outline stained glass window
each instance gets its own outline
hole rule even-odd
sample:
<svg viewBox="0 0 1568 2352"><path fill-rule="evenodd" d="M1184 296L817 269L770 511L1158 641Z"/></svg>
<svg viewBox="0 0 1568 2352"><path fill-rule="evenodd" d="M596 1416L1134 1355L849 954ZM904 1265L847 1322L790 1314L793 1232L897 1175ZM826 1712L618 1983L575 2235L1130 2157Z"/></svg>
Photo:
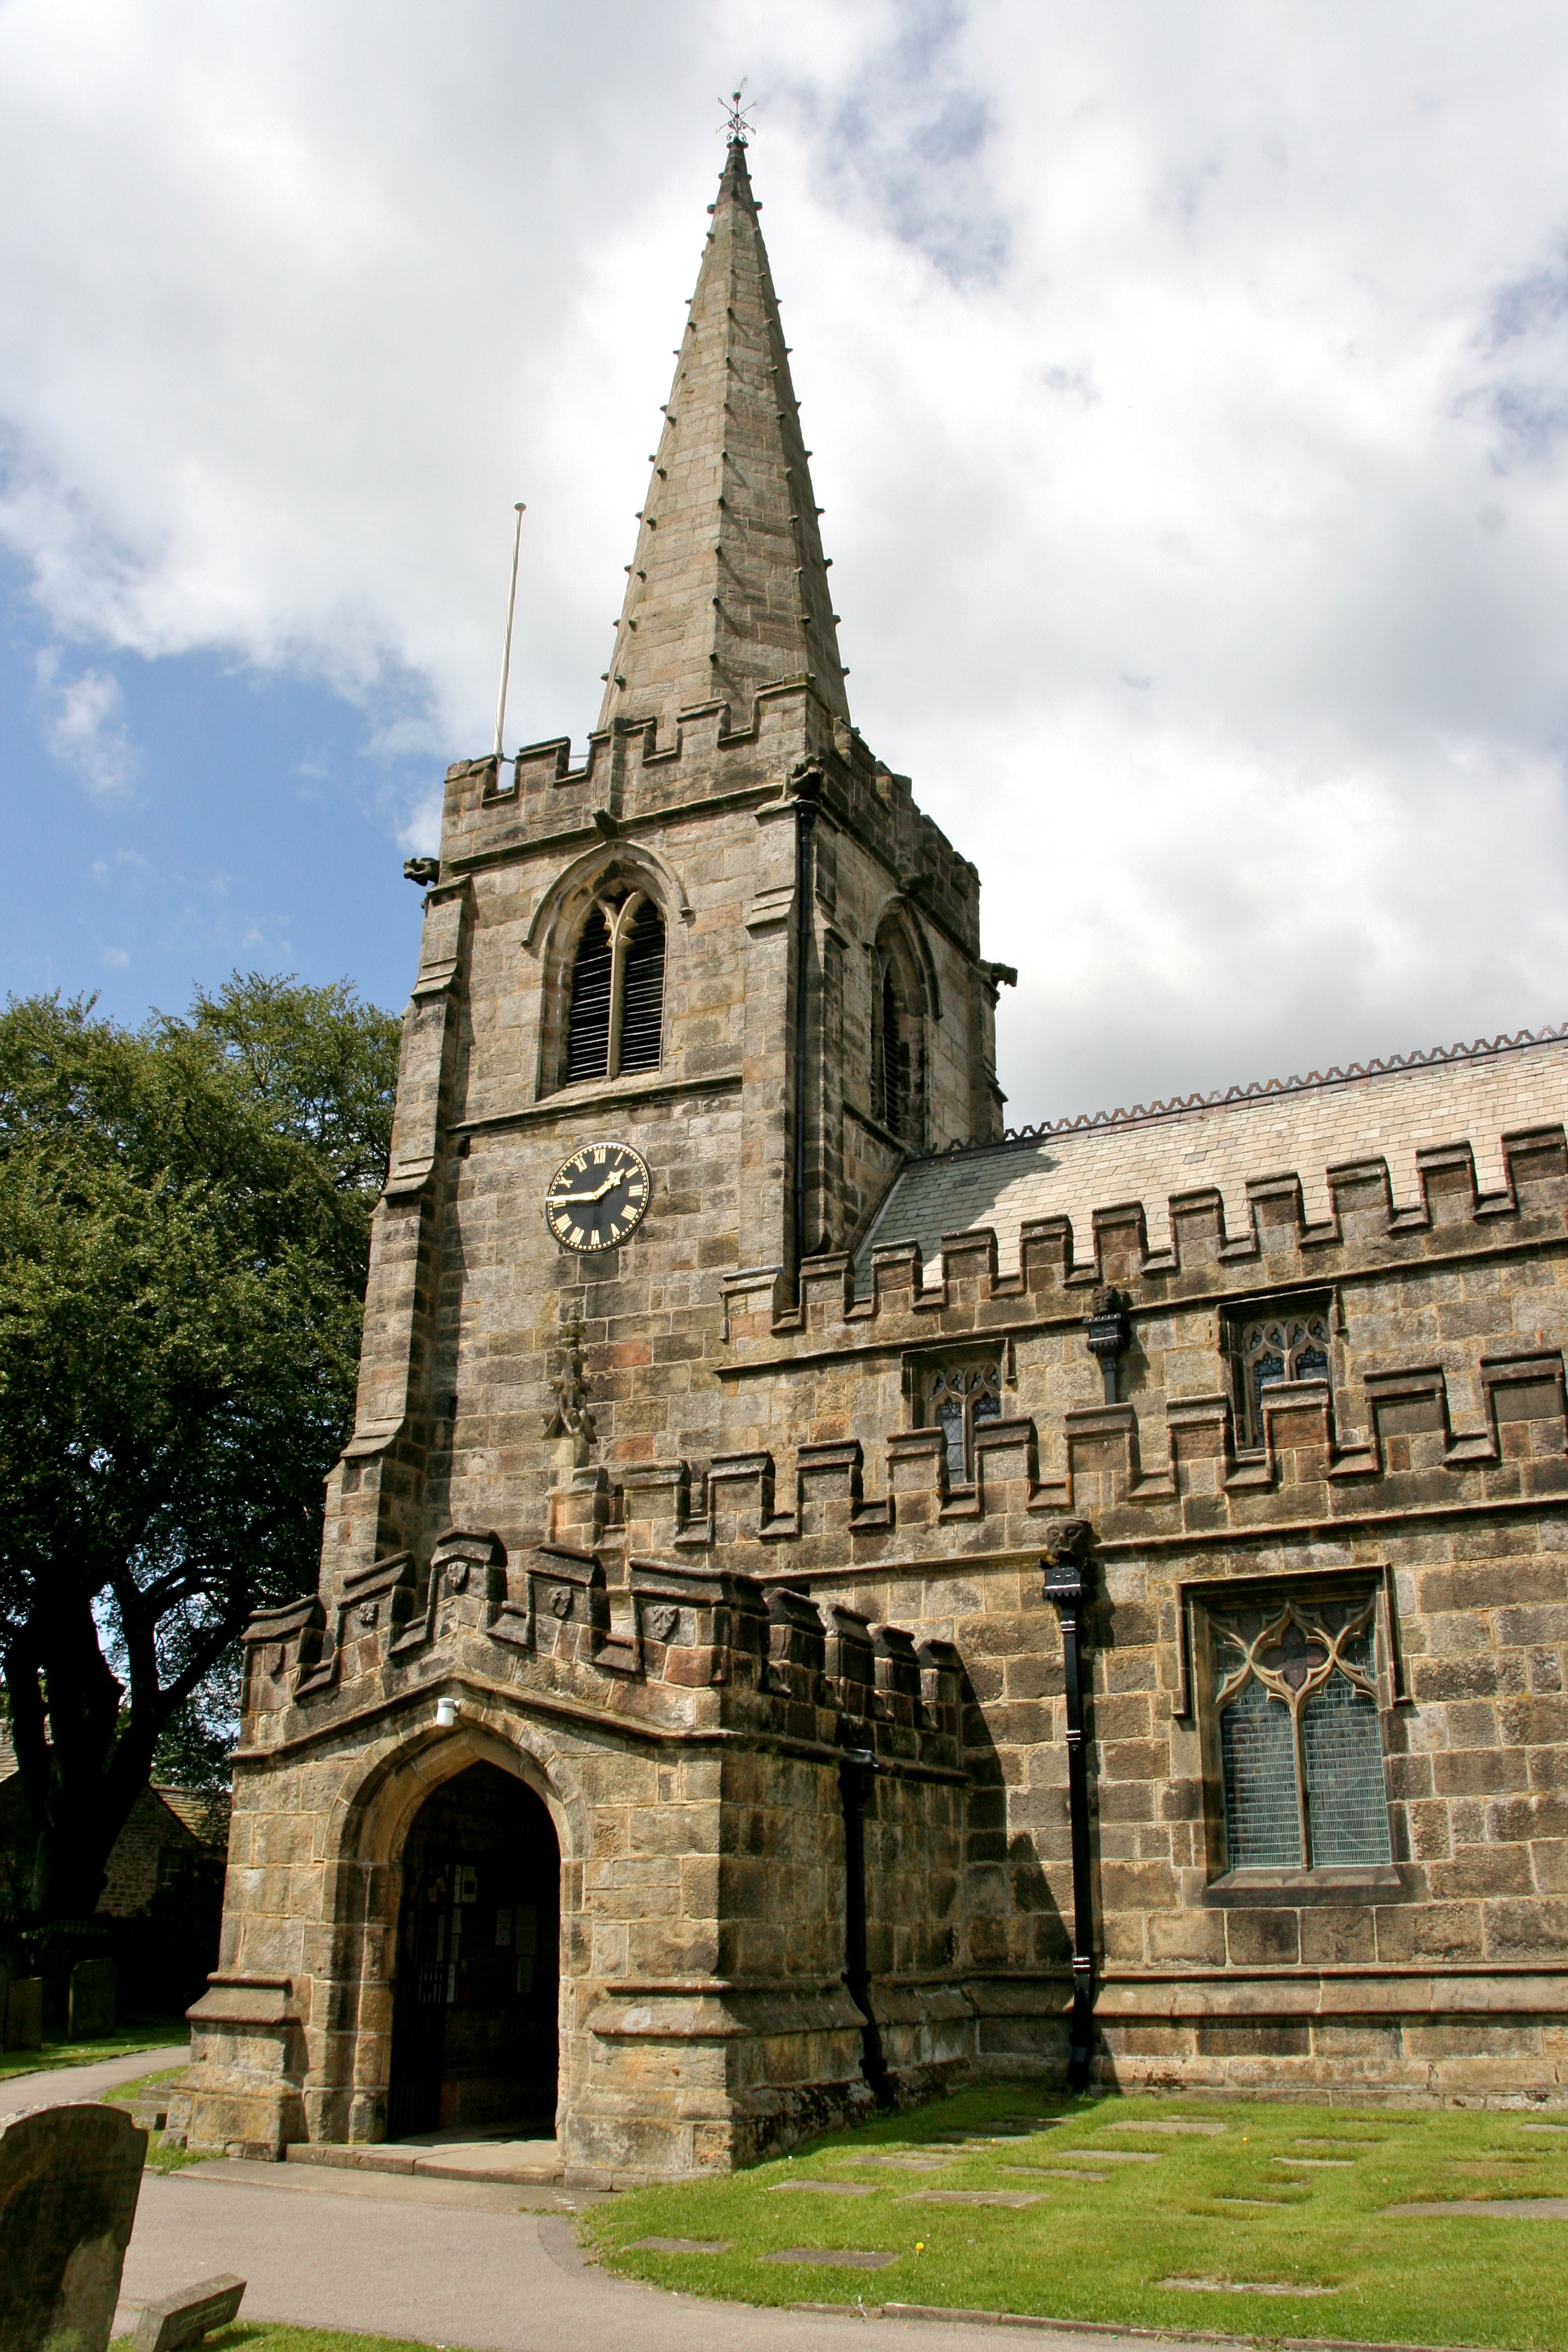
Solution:
<svg viewBox="0 0 1568 2352"><path fill-rule="evenodd" d="M1374 1597L1355 1601L1313 1604L1288 1601L1282 1609L1254 1609L1211 1618L1214 1667L1213 1702L1217 1711L1228 1868L1294 1868L1388 1864L1391 1854L1377 1694L1373 1628Z"/></svg>
<svg viewBox="0 0 1568 2352"><path fill-rule="evenodd" d="M1331 1360L1328 1302L1308 1303L1237 1323L1231 1343L1237 1368L1237 1405L1240 1443L1258 1447L1264 1444L1263 1397L1267 1389L1281 1381L1329 1377Z"/></svg>
<svg viewBox="0 0 1568 2352"><path fill-rule="evenodd" d="M995 1361L981 1365L941 1366L929 1373L926 1379L927 1422L942 1431L946 1444L950 1484L965 1484L973 1478L973 1434L977 1426L1001 1418L1001 1368Z"/></svg>

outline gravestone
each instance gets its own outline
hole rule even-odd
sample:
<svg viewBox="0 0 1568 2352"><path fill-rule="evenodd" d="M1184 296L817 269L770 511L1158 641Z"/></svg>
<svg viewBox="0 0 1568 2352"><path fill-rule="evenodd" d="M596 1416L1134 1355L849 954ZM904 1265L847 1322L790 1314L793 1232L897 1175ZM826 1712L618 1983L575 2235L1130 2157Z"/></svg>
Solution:
<svg viewBox="0 0 1568 2352"><path fill-rule="evenodd" d="M97 1958L79 1960L70 1970L68 2002L68 2035L71 2040L97 2039L112 2032L115 2024L117 1992L116 1963L110 1958Z"/></svg>
<svg viewBox="0 0 1568 2352"><path fill-rule="evenodd" d="M43 1983L41 1978L15 1979L5 1988L4 2045L7 2051L41 2048L43 2015Z"/></svg>
<svg viewBox="0 0 1568 2352"><path fill-rule="evenodd" d="M247 2282L234 2274L213 2277L171 2296L143 2306L132 2345L132 2352L184 2352L184 2347L198 2345L206 2334L228 2324L237 2315Z"/></svg>
<svg viewBox="0 0 1568 2352"><path fill-rule="evenodd" d="M24 2112L0 2123L0 2352L106 2352L139 2193L148 2137L121 2110L86 2103Z"/></svg>

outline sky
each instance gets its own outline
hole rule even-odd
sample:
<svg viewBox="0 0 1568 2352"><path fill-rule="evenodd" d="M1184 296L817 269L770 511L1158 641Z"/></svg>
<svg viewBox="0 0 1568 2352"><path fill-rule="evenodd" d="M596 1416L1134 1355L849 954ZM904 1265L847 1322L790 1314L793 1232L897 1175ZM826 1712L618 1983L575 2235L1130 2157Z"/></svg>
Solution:
<svg viewBox="0 0 1568 2352"><path fill-rule="evenodd" d="M337 979L396 1009L412 983L419 904L401 861L433 849L442 771L490 744L515 499L526 500L507 747L589 729L722 151L721 95L745 77L756 186L806 423L856 723L983 875L984 952L1019 968L997 1017L1009 1119L1057 1117L1559 1021L1568 1009L1568 13L1542 0L788 0L542 5L542 0L271 0L264 11L183 0L0 0L0 797L12 858L0 989L91 992L118 1019L177 1009L236 968Z"/></svg>

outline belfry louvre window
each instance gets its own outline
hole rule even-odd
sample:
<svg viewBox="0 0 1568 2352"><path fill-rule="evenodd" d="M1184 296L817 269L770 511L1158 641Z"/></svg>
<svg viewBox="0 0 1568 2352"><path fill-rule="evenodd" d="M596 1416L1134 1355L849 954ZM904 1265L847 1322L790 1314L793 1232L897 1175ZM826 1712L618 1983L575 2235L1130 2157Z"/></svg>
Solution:
<svg viewBox="0 0 1568 2352"><path fill-rule="evenodd" d="M1217 1721L1227 1869L1304 1869L1389 1864L1391 1855L1377 1692L1373 1596L1360 1601L1321 1604L1296 1601L1209 1617L1213 1704Z"/></svg>
<svg viewBox="0 0 1568 2352"><path fill-rule="evenodd" d="M903 1144L916 1149L924 1141L926 1122L924 1025L924 996L912 954L899 925L885 926L877 941L878 973L874 1003L873 1103L881 1123Z"/></svg>
<svg viewBox="0 0 1568 2352"><path fill-rule="evenodd" d="M1002 1418L1000 1364L994 1362L938 1367L925 1374L925 1424L941 1429L945 1441L950 1484L972 1482L974 1475L974 1434L977 1427Z"/></svg>
<svg viewBox="0 0 1568 2352"><path fill-rule="evenodd" d="M658 1069L661 1059L665 943L664 925L657 905L643 893L610 891L593 904L581 934L573 965L566 1040L566 1084Z"/></svg>
<svg viewBox="0 0 1568 2352"><path fill-rule="evenodd" d="M1329 1377L1332 1355L1327 1296L1296 1300L1267 1312L1245 1309L1227 1324L1227 1349L1232 1361L1237 1440L1244 1446L1261 1447L1265 1440L1263 1401L1266 1389L1279 1382Z"/></svg>
<svg viewBox="0 0 1568 2352"><path fill-rule="evenodd" d="M882 1083L880 1110L884 1125L896 1135L903 1136L910 1097L910 1054L908 1042L901 1032L900 1013L894 973L890 966L883 971L881 996L881 1068Z"/></svg>

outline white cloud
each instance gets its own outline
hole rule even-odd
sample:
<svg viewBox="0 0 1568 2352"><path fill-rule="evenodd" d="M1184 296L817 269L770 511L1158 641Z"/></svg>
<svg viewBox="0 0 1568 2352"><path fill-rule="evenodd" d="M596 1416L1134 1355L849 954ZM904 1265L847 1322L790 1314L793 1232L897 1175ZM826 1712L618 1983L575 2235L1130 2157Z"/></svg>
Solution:
<svg viewBox="0 0 1568 2352"><path fill-rule="evenodd" d="M152 654L201 646L314 671L362 699L381 741L444 761L489 740L513 498L527 497L510 733L585 730L718 162L714 96L745 70L761 99L753 164L816 457L857 720L983 871L988 950L1022 967L1002 1015L1004 1077L1020 1118L1279 1071L1568 1013L1563 748L1568 730L1568 196L1561 172L1568 17L1540 0L1492 13L1442 0L1041 4L1041 0L731 0L664 12L601 0L591 14L497 0L205 10L190 0L12 0L0 16L0 413L7 442L0 520L57 631ZM428 848L434 799L402 814L405 847Z"/></svg>
<svg viewBox="0 0 1568 2352"><path fill-rule="evenodd" d="M123 718L123 692L113 675L89 668L71 677L62 676L59 648L50 647L39 653L35 663L35 678L42 709L42 732L48 752L98 796L111 797L124 793L136 772L136 757Z"/></svg>

